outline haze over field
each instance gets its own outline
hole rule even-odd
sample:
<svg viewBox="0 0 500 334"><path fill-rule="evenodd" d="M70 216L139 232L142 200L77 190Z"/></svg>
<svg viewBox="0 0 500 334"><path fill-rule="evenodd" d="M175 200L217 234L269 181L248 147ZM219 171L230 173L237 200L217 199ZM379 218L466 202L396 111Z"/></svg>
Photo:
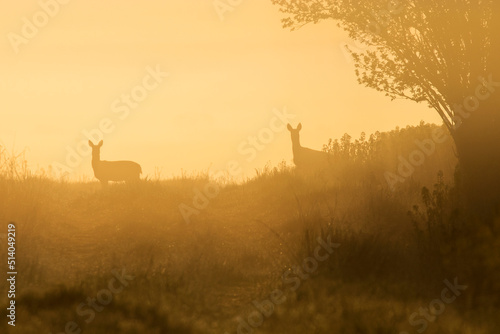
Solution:
<svg viewBox="0 0 500 334"><path fill-rule="evenodd" d="M494 0L170 0L166 1L28 0L0 5L0 177L0 257L7 283L0 286L0 333L115 334L311 334L498 334L500 319L500 1Z"/></svg>
<svg viewBox="0 0 500 334"><path fill-rule="evenodd" d="M250 176L267 162L291 161L292 155L289 134L283 128L250 163L238 150L239 145L269 125L275 108L281 110L285 107L296 116L291 123L303 122L303 143L318 150L330 139L348 133L357 138L363 130L367 133L390 130L397 126L415 125L422 121L439 122L439 118L426 105L400 100L392 102L383 95L360 86L353 75L353 66L339 46L354 43L331 22L307 26L295 32L282 29L278 9L268 1L244 1L232 11L224 12L222 21L210 0L180 1L145 1L138 5L134 2L104 2L91 0L69 2L26 44L20 44L14 48L8 38L2 38L0 60L0 108L2 115L0 144L18 151L28 148L27 157L31 165L44 168L55 162L65 163L68 146L75 149L80 141L88 139L81 132L96 129L103 118L110 118L116 127L105 136L103 160L134 159L140 161L145 173L152 175L158 166L164 177L181 174L181 170L195 171L224 168L229 160L240 160L245 175ZM158 68L170 74L124 119L113 103L142 82L147 67ZM29 1L5 3L0 14L0 35L5 36L9 33L21 34L25 17L30 18L40 10L39 1ZM91 176L90 155L86 155L73 174Z"/></svg>

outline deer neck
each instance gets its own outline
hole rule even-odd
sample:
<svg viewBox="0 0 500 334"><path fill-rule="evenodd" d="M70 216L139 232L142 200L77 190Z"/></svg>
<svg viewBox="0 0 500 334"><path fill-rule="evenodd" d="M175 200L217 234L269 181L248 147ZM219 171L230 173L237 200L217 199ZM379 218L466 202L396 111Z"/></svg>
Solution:
<svg viewBox="0 0 500 334"><path fill-rule="evenodd" d="M292 138L292 149L294 154L298 152L301 148L300 142L299 138Z"/></svg>
<svg viewBox="0 0 500 334"><path fill-rule="evenodd" d="M92 166L94 169L99 166L100 160L100 155L96 155L95 157L93 154L92 159Z"/></svg>

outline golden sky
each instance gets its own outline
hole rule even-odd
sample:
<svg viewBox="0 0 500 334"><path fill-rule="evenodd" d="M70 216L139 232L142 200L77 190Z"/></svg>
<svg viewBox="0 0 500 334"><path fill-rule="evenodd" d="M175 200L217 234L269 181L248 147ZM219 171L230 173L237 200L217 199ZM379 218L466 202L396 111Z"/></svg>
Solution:
<svg viewBox="0 0 500 334"><path fill-rule="evenodd" d="M267 0L243 0L220 17L211 0L125 1L65 0L55 8L55 0L24 1L2 4L0 15L1 52L0 57L0 144L17 151L27 148L27 158L32 167L45 167L56 162L67 166L68 151L89 140L82 132L97 129L104 121L104 145L101 150L102 160L132 160L141 164L144 175L153 175L155 168L161 169L163 178L178 175L182 171L221 170L231 161L237 161L246 175L253 175L254 168L262 168L269 160L273 165L282 160L292 161L290 134L276 117L276 111L293 113L292 125L302 122L301 141L303 146L319 149L331 138L336 138L347 132L356 138L363 131L369 133L426 121L440 123L437 114L425 105L402 100L391 101L383 94L358 85L353 70L340 46L352 42L331 21L308 26L293 32L282 29L278 9ZM92 175L90 154L83 153L73 160L72 176ZM37 20L39 26L35 32L26 26ZM257 148L252 149L250 137L257 137ZM149 72L169 73L154 79ZM139 102L123 100L134 93ZM52 16L41 13L41 2Z"/></svg>

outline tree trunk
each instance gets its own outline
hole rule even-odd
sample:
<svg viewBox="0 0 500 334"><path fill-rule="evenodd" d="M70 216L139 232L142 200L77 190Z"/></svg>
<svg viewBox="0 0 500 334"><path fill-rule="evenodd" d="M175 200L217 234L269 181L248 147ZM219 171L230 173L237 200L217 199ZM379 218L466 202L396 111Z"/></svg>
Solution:
<svg viewBox="0 0 500 334"><path fill-rule="evenodd" d="M494 87L493 93L490 88L491 95L480 103L479 108L472 113L454 133L455 142L459 156L459 163L462 171L466 198L473 214L483 219L487 222L492 223L494 218L499 217L500 199L500 87ZM490 45L489 54L485 55L487 58L484 76L492 76L492 81L500 83L500 0L491 1L492 8L489 33Z"/></svg>
<svg viewBox="0 0 500 334"><path fill-rule="evenodd" d="M472 214L490 224L495 217L499 217L500 201L500 109L499 105L500 87L496 91L487 101L482 101L480 107L469 116L457 129L454 135L464 184L465 196Z"/></svg>

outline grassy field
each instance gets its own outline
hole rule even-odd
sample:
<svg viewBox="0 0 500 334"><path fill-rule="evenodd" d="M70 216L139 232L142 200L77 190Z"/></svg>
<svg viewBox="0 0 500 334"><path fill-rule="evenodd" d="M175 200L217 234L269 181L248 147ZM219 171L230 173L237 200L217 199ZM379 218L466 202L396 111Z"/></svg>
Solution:
<svg viewBox="0 0 500 334"><path fill-rule="evenodd" d="M434 126L422 125L413 129L380 135L372 140L326 145L333 155L342 155L335 170L327 175L304 175L285 165L258 171L257 176L242 183L226 182L204 207L186 221L178 207L183 203L192 207L196 189L203 190L211 180L205 175L165 180L151 180L133 184L113 184L103 190L98 182L72 183L24 171L21 164L5 158L0 183L0 222L5 233L9 222L15 222L17 248L16 327L8 326L5 314L0 324L0 333L270 333L496 333L500 327L499 313L500 221L492 227L473 222L460 205L460 189L453 185L453 157L450 144L439 148L412 176L391 191L383 172L397 170L398 153L406 157L414 148L414 139L427 137ZM3 288L0 303L3 313L7 307L7 295ZM1 238L1 259L7 258L6 239ZM449 286L457 283L464 286L454 292Z"/></svg>

